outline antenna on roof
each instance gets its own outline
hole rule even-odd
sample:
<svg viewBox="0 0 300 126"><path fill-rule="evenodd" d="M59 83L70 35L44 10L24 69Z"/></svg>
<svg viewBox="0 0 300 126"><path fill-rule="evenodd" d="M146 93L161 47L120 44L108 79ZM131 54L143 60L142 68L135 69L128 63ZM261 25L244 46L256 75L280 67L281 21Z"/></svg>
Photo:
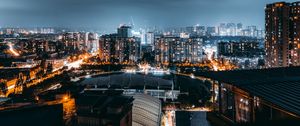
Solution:
<svg viewBox="0 0 300 126"><path fill-rule="evenodd" d="M130 24L132 28L134 28L134 24L133 17L131 15L131 20Z"/></svg>

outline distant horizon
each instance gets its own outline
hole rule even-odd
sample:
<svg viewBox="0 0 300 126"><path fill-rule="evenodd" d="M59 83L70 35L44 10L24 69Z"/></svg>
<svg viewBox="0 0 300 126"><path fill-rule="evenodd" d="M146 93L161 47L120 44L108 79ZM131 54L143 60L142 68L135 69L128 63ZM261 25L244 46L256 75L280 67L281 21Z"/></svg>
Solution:
<svg viewBox="0 0 300 126"><path fill-rule="evenodd" d="M124 0L120 1L116 0L0 0L0 27L54 27L77 28L113 29L117 28L119 24L127 24L130 22L134 22L135 26L139 28L142 27L154 26L161 27L181 27L190 26L198 24L208 26L215 26L223 22L232 22L237 23L241 22L245 26L254 25L264 30L264 8L268 3L280 2L277 0L214 0L154 0L149 1L145 0ZM286 0L286 2L296 2L291 0Z"/></svg>
<svg viewBox="0 0 300 126"><path fill-rule="evenodd" d="M101 31L105 31L109 33L116 32L119 26L112 29L108 29L99 27L67 27L51 26L47 26L29 27L24 27L4 26L0 26L1 29L10 28L15 29L13 28L19 29L17 28L23 29L21 28L27 29L44 28L64 29L69 30L82 30ZM164 27L154 26L148 26L143 28L153 28L157 27L160 30L164 30L170 28L182 28L194 26L198 26L213 27L219 28L217 27L220 26L221 23L225 23L225 24L229 23L233 23L236 24L240 23L242 24L244 29L248 26L256 26L258 30L263 30L265 29L258 26L253 24L254 25L246 25L241 22L221 22L216 25L204 25L198 24L183 26L169 26ZM143 27L136 27L133 29L138 30L139 30ZM128 24L123 24L126 25L130 25Z"/></svg>

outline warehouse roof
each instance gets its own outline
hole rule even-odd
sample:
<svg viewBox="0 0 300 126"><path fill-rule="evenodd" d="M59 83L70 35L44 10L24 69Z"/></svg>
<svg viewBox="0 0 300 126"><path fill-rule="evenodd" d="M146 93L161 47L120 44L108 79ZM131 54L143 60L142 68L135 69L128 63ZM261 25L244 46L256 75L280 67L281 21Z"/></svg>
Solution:
<svg viewBox="0 0 300 126"><path fill-rule="evenodd" d="M300 67L288 67L284 68L278 68L264 69L244 70L222 71L212 72L214 71L208 72L199 72L194 75L210 78L217 81L225 83L230 84L246 91L255 96L257 96L283 109L296 115L300 116Z"/></svg>

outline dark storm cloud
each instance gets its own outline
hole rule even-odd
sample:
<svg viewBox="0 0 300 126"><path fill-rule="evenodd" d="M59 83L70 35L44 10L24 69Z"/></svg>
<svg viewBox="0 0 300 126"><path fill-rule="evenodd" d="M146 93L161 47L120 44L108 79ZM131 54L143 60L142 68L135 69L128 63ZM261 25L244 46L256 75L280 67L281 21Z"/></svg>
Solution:
<svg viewBox="0 0 300 126"><path fill-rule="evenodd" d="M31 26L31 27L38 26L54 26L77 27L102 27L111 28L116 27L121 23L128 23L133 17L134 23L138 26L145 26L143 25L151 26L155 25L160 26L183 26L196 24L211 25L215 25L221 22L241 22L247 25L253 24L263 27L264 21L264 7L266 3L277 2L274 0L0 0L0 26L18 26L22 27Z"/></svg>

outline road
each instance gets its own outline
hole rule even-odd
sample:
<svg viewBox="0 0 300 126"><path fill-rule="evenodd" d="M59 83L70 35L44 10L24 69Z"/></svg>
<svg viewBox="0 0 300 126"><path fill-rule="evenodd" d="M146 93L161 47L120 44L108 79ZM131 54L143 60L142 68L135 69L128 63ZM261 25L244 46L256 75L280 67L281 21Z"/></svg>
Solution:
<svg viewBox="0 0 300 126"><path fill-rule="evenodd" d="M56 70L51 73L47 74L41 78L37 78L33 79L29 82L25 82L26 86L29 87L39 84L44 81L52 78L58 75L60 75L65 71L67 70L61 69L57 70ZM80 60L77 60L73 62L66 63L66 64L64 65L68 67L67 71L73 68L79 68L81 63L83 62L83 59L78 59ZM22 90L22 89L21 85L20 87L16 87L16 85L14 84L12 85L8 85L7 90L6 97L10 94L14 93L16 91Z"/></svg>

